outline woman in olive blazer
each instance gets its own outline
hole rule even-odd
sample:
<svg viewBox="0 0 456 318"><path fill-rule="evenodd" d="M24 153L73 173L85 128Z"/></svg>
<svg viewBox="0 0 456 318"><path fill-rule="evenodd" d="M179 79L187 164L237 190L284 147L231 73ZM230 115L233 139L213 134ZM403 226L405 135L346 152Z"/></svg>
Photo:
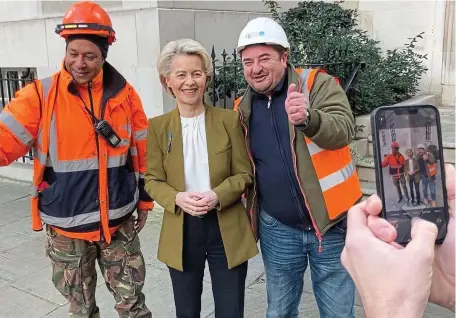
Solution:
<svg viewBox="0 0 456 318"><path fill-rule="evenodd" d="M242 195L252 183L252 171L240 122L236 112L208 106L203 103L204 92L212 73L211 59L206 51L197 41L182 39L167 44L162 50L157 66L161 82L165 89L175 97L177 106L173 111L149 120L147 143L147 169L145 177L147 193L165 209L158 250L158 259L168 265L173 287L177 317L200 317L202 284L206 259L211 275L215 306L215 317L243 318L244 304L244 290L248 260L259 253L245 208L241 200Z"/></svg>

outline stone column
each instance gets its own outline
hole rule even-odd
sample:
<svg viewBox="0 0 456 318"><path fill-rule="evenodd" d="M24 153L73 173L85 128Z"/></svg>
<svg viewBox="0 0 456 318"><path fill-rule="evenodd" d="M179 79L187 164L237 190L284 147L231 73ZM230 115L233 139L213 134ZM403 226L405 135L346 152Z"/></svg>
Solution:
<svg viewBox="0 0 456 318"><path fill-rule="evenodd" d="M455 40L454 38L456 34L455 29L455 4L454 0L446 0L445 7L445 16L444 39L443 48L442 71L442 104L446 106L455 106L455 78L456 74L455 69L456 64L455 61Z"/></svg>

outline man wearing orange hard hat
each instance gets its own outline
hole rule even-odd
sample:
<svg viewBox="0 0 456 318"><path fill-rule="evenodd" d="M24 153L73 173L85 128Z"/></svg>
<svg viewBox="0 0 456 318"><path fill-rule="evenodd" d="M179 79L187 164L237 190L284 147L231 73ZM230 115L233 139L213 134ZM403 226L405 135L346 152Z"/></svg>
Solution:
<svg viewBox="0 0 456 318"><path fill-rule="evenodd" d="M97 280L95 264L97 260L109 291L114 295L118 317L153 317L145 303L145 297L142 291L145 275L145 265L138 234L145 224L148 213L153 207L153 201L144 190L144 180L146 148L147 118L138 95L134 89L116 69L106 61L109 47L116 39L110 18L100 6L92 2L75 3L66 13L62 23L57 26L56 33L66 40L66 52L61 69L50 77L38 80L18 91L15 97L0 114L0 166L8 165L33 149L34 172L31 202L32 228L36 231L46 230L47 236L46 253L52 264L52 280L55 286L69 302L69 313L71 317L101 317L95 299Z"/></svg>
<svg viewBox="0 0 456 318"><path fill-rule="evenodd" d="M398 195L398 204L403 200L403 196L401 190L401 185L403 191L406 198L406 203L409 207L411 205L407 187L406 182L404 170L405 164L405 158L399 151L399 142L395 141L391 143L392 153L385 156L382 162L382 167L386 167L389 166L389 172L392 178L393 184L395 185Z"/></svg>

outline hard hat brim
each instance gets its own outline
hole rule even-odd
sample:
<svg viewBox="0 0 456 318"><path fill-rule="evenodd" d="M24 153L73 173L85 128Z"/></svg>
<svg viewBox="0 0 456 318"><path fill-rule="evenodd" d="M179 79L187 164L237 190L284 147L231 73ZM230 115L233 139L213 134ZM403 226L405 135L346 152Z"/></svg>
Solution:
<svg viewBox="0 0 456 318"><path fill-rule="evenodd" d="M247 45L241 45L236 48L236 51L238 54L247 47L255 45L259 45L263 44L264 45L279 46L289 51L290 47L288 43L285 44L271 41L258 41L258 42L246 44Z"/></svg>
<svg viewBox="0 0 456 318"><path fill-rule="evenodd" d="M55 32L61 36L65 38L71 35L82 34L98 35L99 36L108 38L108 43L111 44L116 41L115 32L112 27L98 24L94 23L74 23L70 24L58 24L56 27Z"/></svg>

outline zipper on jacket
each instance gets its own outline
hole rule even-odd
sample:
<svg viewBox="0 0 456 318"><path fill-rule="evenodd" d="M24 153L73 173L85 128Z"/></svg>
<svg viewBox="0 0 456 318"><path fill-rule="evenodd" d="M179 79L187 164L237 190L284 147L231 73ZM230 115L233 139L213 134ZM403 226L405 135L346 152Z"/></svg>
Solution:
<svg viewBox="0 0 456 318"><path fill-rule="evenodd" d="M307 208L310 216L319 242L318 250L319 254L323 250L322 243L323 238L321 233L317 226L315 220L308 203L300 180L298 175L296 159L296 153L293 146L295 141L296 133L296 129L294 126L292 130L293 131L291 147L295 172L298 182L301 191L304 198L304 201ZM301 92L301 90L302 84L300 79L298 79L298 91Z"/></svg>
<svg viewBox="0 0 456 318"><path fill-rule="evenodd" d="M88 81L88 90L90 105L92 113L95 115L93 101L92 90L92 81ZM104 241L104 237L102 229L102 214L101 201L99 201L100 219L100 225L99 229L100 233L100 241L102 242ZM97 134L95 134L95 139L96 143L97 153L98 163L100 160L99 154L100 152L99 147L99 143ZM98 197L100 197L100 188L98 185ZM98 178L100 178L100 175L98 171Z"/></svg>
<svg viewBox="0 0 456 318"><path fill-rule="evenodd" d="M318 250L319 253L322 252L322 238L323 240L321 233L318 228L316 224L315 220L308 204L307 201L301 182L298 176L296 160L296 153L294 149L293 150L293 146L295 139L296 134L295 133L295 128L293 128L293 132L292 143L291 148L293 157L293 161L295 172L298 182L301 191L304 198L305 203L312 221L313 226L315 230L319 243Z"/></svg>
<svg viewBox="0 0 456 318"><path fill-rule="evenodd" d="M271 111L271 121L273 125L275 132L279 148L286 173L292 192L297 210L298 210L298 214L301 220L305 225L309 225L309 220L305 217L300 201L299 203L299 198L294 185L293 182L291 175L286 163L286 160L283 148L281 143L280 136L277 125L277 122L275 118L273 109L271 109L272 103L272 97L270 97L268 103L268 107Z"/></svg>
<svg viewBox="0 0 456 318"><path fill-rule="evenodd" d="M251 163L253 167L253 172L254 184L253 189L252 206L248 212L250 215L251 220L254 221L253 219L254 205L256 194L256 184L255 180L256 176L256 167L252 156L251 153L248 140L248 129L244 123L244 118L241 110L239 109L241 124L243 127L245 131L245 137L244 137L248 155ZM253 234L256 240L258 239L257 235L256 235L253 222L252 222L251 226Z"/></svg>

